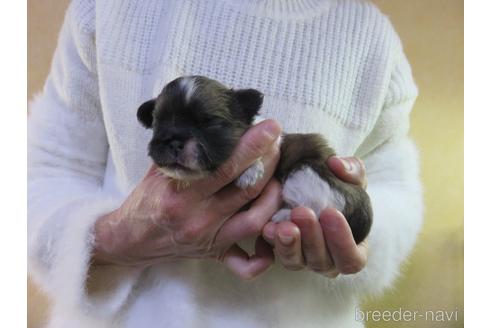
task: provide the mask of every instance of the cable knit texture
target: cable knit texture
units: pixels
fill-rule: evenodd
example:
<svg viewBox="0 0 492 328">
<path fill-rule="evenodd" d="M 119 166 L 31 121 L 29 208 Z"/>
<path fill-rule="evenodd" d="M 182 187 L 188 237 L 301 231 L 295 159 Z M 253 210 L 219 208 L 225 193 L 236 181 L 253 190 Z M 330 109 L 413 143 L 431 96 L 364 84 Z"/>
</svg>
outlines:
<svg viewBox="0 0 492 328">
<path fill-rule="evenodd" d="M 49 76 L 43 91 L 32 103 L 28 126 L 28 252 L 30 273 L 54 300 L 50 327 L 359 327 L 364 324 L 355 321 L 355 308 L 362 296 L 377 294 L 392 283 L 415 241 L 422 220 L 422 200 L 416 148 L 408 138 L 409 114 L 417 93 L 410 67 L 391 23 L 370 3 L 353 0 L 195 0 L 104 0 L 74 0 L 68 9 Z M 189 260 L 163 264 L 145 270 L 111 267 L 88 269 L 93 242 L 92 231 L 96 218 L 118 207 L 143 176 L 150 164 L 145 150 L 151 134 L 137 123 L 136 110 L 141 103 L 158 94 L 166 83 L 179 76 L 188 74 L 206 75 L 235 88 L 257 88 L 265 94 L 261 116 L 277 119 L 287 132 L 318 132 L 324 135 L 339 155 L 363 157 L 367 167 L 370 194 L 374 209 L 374 225 L 369 237 L 369 261 L 366 268 L 358 274 L 329 279 L 307 272 L 290 272 L 277 265 L 252 282 L 243 282 L 214 262 Z"/>
</svg>

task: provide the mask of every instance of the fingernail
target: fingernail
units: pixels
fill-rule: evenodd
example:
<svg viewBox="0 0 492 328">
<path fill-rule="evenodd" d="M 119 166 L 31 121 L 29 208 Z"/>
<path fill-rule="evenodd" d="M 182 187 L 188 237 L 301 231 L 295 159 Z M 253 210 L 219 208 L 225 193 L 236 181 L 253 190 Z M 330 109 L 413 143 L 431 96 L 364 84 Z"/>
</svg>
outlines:
<svg viewBox="0 0 492 328">
<path fill-rule="evenodd" d="M 280 129 L 278 125 L 272 122 L 269 122 L 264 128 L 264 132 L 267 137 L 272 141 L 278 138 L 280 134 Z"/>
<path fill-rule="evenodd" d="M 292 236 L 279 234 L 279 238 L 281 243 L 286 246 L 290 245 L 294 241 L 294 237 Z"/>
<path fill-rule="evenodd" d="M 353 170 L 353 166 L 351 161 L 347 159 L 340 157 L 338 157 L 339 159 L 342 163 L 344 167 L 345 171 L 349 172 Z"/>
</svg>

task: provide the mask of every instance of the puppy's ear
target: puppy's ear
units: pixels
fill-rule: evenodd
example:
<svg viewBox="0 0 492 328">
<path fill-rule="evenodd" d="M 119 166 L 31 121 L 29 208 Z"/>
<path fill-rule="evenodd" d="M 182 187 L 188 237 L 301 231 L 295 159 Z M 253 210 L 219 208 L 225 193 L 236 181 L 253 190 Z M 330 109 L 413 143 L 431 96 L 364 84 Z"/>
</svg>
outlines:
<svg viewBox="0 0 492 328">
<path fill-rule="evenodd" d="M 257 90 L 253 89 L 243 89 L 239 90 L 235 90 L 234 92 L 237 103 L 242 113 L 248 124 L 252 123 L 253 119 L 258 113 L 262 105 L 263 101 L 263 94 Z"/>
<path fill-rule="evenodd" d="M 153 113 L 155 106 L 155 99 L 152 99 L 142 104 L 139 108 L 137 113 L 137 117 L 141 124 L 146 128 L 151 128 L 153 120 Z"/>
</svg>

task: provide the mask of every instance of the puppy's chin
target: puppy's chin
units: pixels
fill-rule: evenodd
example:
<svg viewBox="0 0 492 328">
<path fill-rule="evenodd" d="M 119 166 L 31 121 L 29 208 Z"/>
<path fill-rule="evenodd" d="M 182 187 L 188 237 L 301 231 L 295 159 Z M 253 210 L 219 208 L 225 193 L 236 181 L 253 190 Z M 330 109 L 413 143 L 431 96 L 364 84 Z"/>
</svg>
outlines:
<svg viewBox="0 0 492 328">
<path fill-rule="evenodd" d="M 151 156 L 158 167 L 158 171 L 172 179 L 185 182 L 199 179 L 207 175 L 207 172 L 200 163 L 200 152 L 198 149 L 198 142 L 194 139 L 190 139 L 185 144 L 181 152 L 176 156 L 166 155 L 171 158 L 163 157 L 165 156 L 154 157 L 155 153 L 159 153 L 160 149 L 158 147 L 156 152 L 154 148 L 151 151 Z"/>
<path fill-rule="evenodd" d="M 208 172 L 201 170 L 194 170 L 186 168 L 176 168 L 162 167 L 158 167 L 158 171 L 159 171 L 163 174 L 175 180 L 186 182 L 187 182 L 200 179 L 208 175 Z"/>
</svg>

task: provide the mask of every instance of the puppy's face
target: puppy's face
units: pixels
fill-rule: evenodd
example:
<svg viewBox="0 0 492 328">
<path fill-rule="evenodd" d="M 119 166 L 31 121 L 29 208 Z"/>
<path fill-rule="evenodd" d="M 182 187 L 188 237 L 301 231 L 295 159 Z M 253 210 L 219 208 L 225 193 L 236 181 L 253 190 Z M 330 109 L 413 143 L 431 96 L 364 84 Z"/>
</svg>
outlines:
<svg viewBox="0 0 492 328">
<path fill-rule="evenodd" d="M 229 89 L 218 82 L 201 76 L 179 77 L 166 85 L 159 96 L 141 105 L 137 115 L 139 120 L 145 127 L 153 129 L 153 136 L 148 147 L 149 155 L 165 174 L 179 180 L 189 180 L 202 177 L 212 172 L 229 157 L 240 138 L 251 124 L 262 104 L 263 96 L 260 92 L 252 89 L 240 90 Z"/>
</svg>

